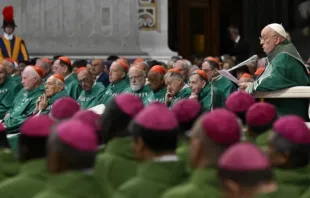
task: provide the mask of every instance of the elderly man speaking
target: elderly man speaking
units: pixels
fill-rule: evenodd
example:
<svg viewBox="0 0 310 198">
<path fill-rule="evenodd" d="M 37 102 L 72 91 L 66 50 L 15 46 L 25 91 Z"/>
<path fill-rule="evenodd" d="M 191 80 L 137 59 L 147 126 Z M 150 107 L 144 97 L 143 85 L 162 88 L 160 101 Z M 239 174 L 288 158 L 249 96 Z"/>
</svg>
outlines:
<svg viewBox="0 0 310 198">
<path fill-rule="evenodd" d="M 267 55 L 267 61 L 268 65 L 263 73 L 254 83 L 248 82 L 239 84 L 240 89 L 246 89 L 246 91 L 252 94 L 256 91 L 261 91 L 266 92 L 279 90 L 296 86 L 308 86 L 310 83 L 307 74 L 307 70 L 299 54 L 293 44 L 287 40 L 287 33 L 281 24 L 269 24 L 262 30 L 261 35 L 260 42 L 264 51 Z M 280 116 L 291 114 L 295 114 L 300 116 L 306 120 L 308 120 L 308 113 L 309 99 L 296 99 L 290 98 L 284 99 L 269 99 L 266 101 L 275 105 Z"/>
</svg>

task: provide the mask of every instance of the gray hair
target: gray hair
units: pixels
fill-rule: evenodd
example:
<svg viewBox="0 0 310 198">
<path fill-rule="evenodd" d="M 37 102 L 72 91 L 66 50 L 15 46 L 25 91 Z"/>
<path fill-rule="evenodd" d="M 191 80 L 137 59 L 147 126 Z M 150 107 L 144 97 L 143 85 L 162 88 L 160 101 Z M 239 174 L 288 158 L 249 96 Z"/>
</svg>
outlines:
<svg viewBox="0 0 310 198">
<path fill-rule="evenodd" d="M 37 59 L 36 61 L 36 65 L 40 60 L 42 64 L 42 66 L 46 69 L 50 69 L 51 68 L 50 64 L 49 64 L 46 62 L 40 59 Z"/>
<path fill-rule="evenodd" d="M 190 70 L 191 64 L 192 63 L 188 60 L 184 59 L 180 60 L 179 60 L 173 63 L 173 67 L 174 67 L 176 63 L 181 63 L 182 64 L 182 68 L 188 70 Z"/>
<path fill-rule="evenodd" d="M 146 72 L 144 70 L 137 67 L 133 67 L 135 66 L 131 67 L 130 66 L 128 73 L 129 78 L 130 76 L 130 71 L 135 70 L 140 71 L 138 72 L 142 73 L 143 77 L 146 78 Z"/>
<path fill-rule="evenodd" d="M 184 78 L 182 74 L 174 72 L 169 72 L 165 74 L 164 79 L 169 78 L 176 78 L 182 80 L 184 80 Z"/>
</svg>

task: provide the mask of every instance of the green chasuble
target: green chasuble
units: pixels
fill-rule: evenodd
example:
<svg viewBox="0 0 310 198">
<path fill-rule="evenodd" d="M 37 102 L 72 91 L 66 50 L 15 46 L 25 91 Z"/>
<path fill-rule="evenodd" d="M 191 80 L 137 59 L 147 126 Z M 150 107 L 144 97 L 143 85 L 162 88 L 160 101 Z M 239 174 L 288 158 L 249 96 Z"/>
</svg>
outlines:
<svg viewBox="0 0 310 198">
<path fill-rule="evenodd" d="M 126 89 L 130 86 L 129 85 L 128 79 L 126 76 L 125 78 L 118 82 L 116 84 L 112 83 L 109 84 L 103 97 L 101 103 L 105 104 L 109 102 L 113 97 L 121 93 Z"/>
<path fill-rule="evenodd" d="M 299 54 L 293 44 L 289 41 L 285 40 L 274 49 L 267 57 L 268 64 L 265 70 L 261 76 L 250 86 L 245 90 L 252 95 L 256 91 L 261 91 L 266 92 L 279 90 L 296 86 L 309 86 L 310 84 L 309 78 L 307 74 L 307 71 Z M 310 119 L 308 117 L 309 99 L 287 98 L 282 98 L 280 99 L 265 99 L 265 101 L 270 103 L 274 105 L 277 109 L 279 116 L 287 115 L 292 114 L 298 115 L 306 120 Z"/>
<path fill-rule="evenodd" d="M 44 189 L 33 198 L 109 198 L 103 194 L 96 180 L 90 171 L 84 170 L 86 171 L 69 171 L 62 173 L 51 175 L 48 179 L 45 190 Z"/>
<path fill-rule="evenodd" d="M 155 92 L 153 91 L 150 92 L 148 96 L 148 97 L 145 98 L 143 102 L 146 107 L 149 103 L 156 102 L 165 103 L 165 97 L 167 90 L 165 86 L 164 88 L 160 89 L 160 90 Z"/>
<path fill-rule="evenodd" d="M 130 198 L 158 198 L 168 189 L 179 184 L 184 180 L 186 175 L 184 163 L 181 161 L 176 161 L 164 160 L 164 157 L 163 160 L 159 159 L 155 161 L 151 161 L 142 163 L 138 168 L 137 175 L 122 185 L 115 194 L 114 198 L 119 198 L 123 197 Z M 169 156 L 165 156 L 168 158 Z"/>
<path fill-rule="evenodd" d="M 65 89 L 69 96 L 72 97 L 72 98 L 77 100 L 79 96 L 82 91 L 82 89 L 76 76 L 74 73 L 71 73 L 70 75 L 65 78 Z"/>
<path fill-rule="evenodd" d="M 219 77 L 219 78 L 212 82 L 213 87 L 214 86 L 224 94 L 225 98 L 226 100 L 227 98 L 232 92 L 237 91 L 238 88 L 236 84 L 224 77 Z"/>
<path fill-rule="evenodd" d="M 273 169 L 275 176 L 276 179 L 278 183 L 278 188 L 275 192 L 261 195 L 259 198 L 287 198 L 291 197 L 298 198 L 309 188 L 309 180 L 310 182 L 309 170 L 308 166 L 304 168 L 290 169 Z"/>
<path fill-rule="evenodd" d="M 20 165 L 16 158 L 15 154 L 12 150 L 8 149 L 3 149 L 1 150 L 0 151 L 0 182 L 1 182 L 18 174 L 20 169 Z"/>
<path fill-rule="evenodd" d="M 11 76 L 12 78 L 15 82 L 17 86 L 17 91 L 19 92 L 23 87 L 22 82 L 21 84 L 22 80 L 20 75 L 13 75 Z"/>
<path fill-rule="evenodd" d="M 8 77 L 4 83 L 0 85 L 0 120 L 2 120 L 11 107 L 12 107 L 15 96 L 18 94 L 19 90 L 19 88 L 17 84 L 12 77 L 8 76 Z"/>
<path fill-rule="evenodd" d="M 217 87 L 213 86 L 210 83 L 204 87 L 199 94 L 198 98 L 204 110 L 205 111 L 207 112 L 212 110 L 212 109 L 224 107 L 225 105 L 225 97 L 223 93 Z"/>
<path fill-rule="evenodd" d="M 176 102 L 177 102 L 182 99 L 187 98 L 189 98 L 191 94 L 191 90 L 189 86 L 186 83 L 179 93 L 175 96 L 173 98 L 171 102 L 168 106 L 168 107 L 172 108 Z"/>
<path fill-rule="evenodd" d="M 27 198 L 31 198 L 43 189 L 45 186 L 48 175 L 46 161 L 45 159 L 41 159 L 37 160 L 31 160 L 27 162 L 26 162 L 21 166 L 20 173 L 16 176 L 12 178 L 8 179 L 1 183 L 0 184 L 0 190 L 1 198 L 21 198 L 19 197 Z"/>
<path fill-rule="evenodd" d="M 56 94 L 51 97 L 48 101 L 48 105 L 46 109 L 39 114 L 47 114 L 45 115 L 49 114 L 50 111 L 54 102 L 60 98 L 63 97 L 68 97 L 68 95 L 66 91 L 64 90 L 57 92 Z"/>
<path fill-rule="evenodd" d="M 119 186 L 136 175 L 137 163 L 135 159 L 135 155 L 132 149 L 132 137 L 124 137 L 120 138 L 114 138 L 106 145 L 105 150 L 102 154 L 98 155 L 97 158 L 96 165 L 94 171 L 94 176 L 97 177 L 98 181 L 102 185 L 103 189 L 111 189 L 115 192 L 119 187 Z"/>
<path fill-rule="evenodd" d="M 142 101 L 145 101 L 147 97 L 148 97 L 151 92 L 151 90 L 149 86 L 147 85 L 143 86 L 140 90 L 136 91 L 134 91 L 130 88 L 132 87 L 128 87 L 125 91 L 124 89 L 124 93 L 127 93 L 135 95 L 139 97 L 139 99 L 140 97 Z"/>
<path fill-rule="evenodd" d="M 29 91 L 22 89 L 15 98 L 13 102 L 12 108 L 9 111 L 9 116 L 8 116 L 3 120 L 5 125 L 7 128 L 7 133 L 16 133 L 18 130 L 19 126 L 23 123 L 26 118 L 32 115 L 36 105 L 36 103 L 39 97 L 44 93 L 44 89 L 43 85 L 41 85 L 33 90 Z"/>
<path fill-rule="evenodd" d="M 179 185 L 166 191 L 162 198 L 222 198 L 221 194 L 220 183 L 218 180 L 217 175 L 217 170 L 214 168 L 209 168 L 205 169 L 200 169 L 194 170 L 194 171 L 190 179 L 187 183 Z"/>
<path fill-rule="evenodd" d="M 92 88 L 91 90 L 87 91 L 83 90 L 77 100 L 77 102 L 81 105 L 82 109 L 88 109 L 97 105 L 101 104 L 101 100 L 103 96 L 105 93 L 105 86 L 101 83 L 95 83 Z"/>
</svg>

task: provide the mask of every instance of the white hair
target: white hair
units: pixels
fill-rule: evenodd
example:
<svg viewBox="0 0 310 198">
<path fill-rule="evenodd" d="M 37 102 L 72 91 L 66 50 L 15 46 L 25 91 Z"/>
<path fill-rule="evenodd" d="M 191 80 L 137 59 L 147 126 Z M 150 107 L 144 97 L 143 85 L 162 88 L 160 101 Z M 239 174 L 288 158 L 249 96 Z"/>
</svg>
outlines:
<svg viewBox="0 0 310 198">
<path fill-rule="evenodd" d="M 37 72 L 32 66 L 29 66 L 25 67 L 25 68 L 23 72 L 23 73 L 27 73 L 32 77 L 39 78 L 37 79 L 41 80 L 41 77 Z"/>
</svg>

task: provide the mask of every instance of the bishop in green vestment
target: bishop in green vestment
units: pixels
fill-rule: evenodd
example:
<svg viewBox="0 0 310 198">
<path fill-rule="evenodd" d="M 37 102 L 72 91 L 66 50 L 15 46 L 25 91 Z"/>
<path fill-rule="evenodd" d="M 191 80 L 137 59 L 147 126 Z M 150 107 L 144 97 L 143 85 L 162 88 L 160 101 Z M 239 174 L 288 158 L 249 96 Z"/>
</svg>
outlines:
<svg viewBox="0 0 310 198">
<path fill-rule="evenodd" d="M 203 69 L 206 73 L 208 78 L 209 83 L 210 81 L 214 87 L 215 87 L 224 94 L 225 98 L 226 99 L 232 92 L 236 91 L 238 87 L 237 86 L 236 84 L 224 77 L 220 76 L 219 75 L 218 71 L 219 69 L 219 65 L 218 61 L 214 58 L 213 57 L 209 57 L 202 65 L 202 71 Z"/>
<path fill-rule="evenodd" d="M 147 85 L 146 84 L 146 76 L 145 71 L 137 67 L 131 67 L 129 70 L 128 75 L 130 82 L 130 87 L 124 90 L 124 93 L 127 93 L 135 95 L 141 98 L 142 101 L 144 101 L 148 96 L 151 91 L 150 87 Z"/>
<path fill-rule="evenodd" d="M 197 99 L 200 103 L 205 111 L 210 111 L 214 109 L 215 108 L 220 108 L 225 106 L 225 97 L 223 93 L 217 88 L 208 82 L 207 74 L 202 70 L 195 70 L 190 77 L 189 84 L 189 85 L 191 89 L 191 94 L 190 98 Z"/>
<path fill-rule="evenodd" d="M 41 189 L 42 191 L 35 196 L 35 198 L 93 198 L 112 197 L 107 190 L 103 190 L 93 174 L 92 170 L 95 164 L 96 154 L 98 144 L 98 140 L 96 134 L 95 129 L 79 120 L 69 120 L 61 123 L 57 126 L 50 136 L 47 146 L 48 156 L 48 169 L 51 174 L 47 182 L 46 187 Z"/>
<path fill-rule="evenodd" d="M 122 60 L 118 60 L 114 62 L 113 62 L 110 68 L 109 73 L 109 77 L 110 83 L 107 88 L 101 102 L 104 104 L 107 104 L 112 98 L 121 93 L 130 86 L 129 85 L 129 84 L 127 76 L 128 68 L 129 68 L 127 64 L 123 61 Z"/>
<path fill-rule="evenodd" d="M 58 74 L 64 77 L 65 83 L 65 89 L 69 96 L 77 100 L 82 90 L 82 89 L 78 81 L 75 73 L 73 73 L 73 69 L 71 64 L 71 60 L 67 57 L 65 56 L 63 56 L 54 62 L 53 69 L 54 74 Z"/>
<path fill-rule="evenodd" d="M 51 130 L 50 129 L 54 123 L 47 115 L 43 115 L 30 118 L 24 122 L 20 129 L 19 146 L 19 159 L 21 166 L 20 173 L 16 176 L 12 178 L 6 180 L 0 184 L 0 191 L 1 197 L 6 198 L 19 198 L 17 197 L 32 198 L 45 187 L 46 181 L 48 177 L 46 155 L 46 146 L 47 140 Z"/>
<path fill-rule="evenodd" d="M 247 92 L 252 94 L 258 91 L 267 92 L 280 90 L 296 86 L 309 86 L 310 84 L 307 70 L 302 59 L 293 44 L 286 39 L 286 34 L 284 29 L 281 25 L 277 24 L 272 26 L 268 25 L 263 29 L 261 34 L 262 36 L 261 41 L 264 51 L 267 55 L 267 60 L 268 64 L 264 72 L 253 84 L 249 83 L 241 83 L 239 88 L 246 88 Z M 292 114 L 300 116 L 305 120 L 309 120 L 308 115 L 309 99 L 290 98 L 283 98 L 279 99 L 265 99 L 265 101 L 274 104 L 280 116 Z"/>
<path fill-rule="evenodd" d="M 271 138 L 268 142 L 268 156 L 273 168 L 278 185 L 278 189 L 274 192 L 265 195 L 261 198 L 296 197 L 301 197 L 306 191 L 309 187 L 309 158 L 310 160 L 308 149 L 310 145 L 310 141 L 309 130 L 304 122 L 304 120 L 297 116 L 292 115 L 290 116 L 285 116 L 280 118 L 274 123 Z"/>
<path fill-rule="evenodd" d="M 4 66 L 2 65 L 0 65 L 0 119 L 3 119 L 5 115 L 12 106 L 14 99 L 17 94 L 19 90 L 17 89 L 19 89 L 17 84 L 7 72 Z"/>
<path fill-rule="evenodd" d="M 119 187 L 122 184 L 136 175 L 137 164 L 134 153 L 132 149 L 132 139 L 127 129 L 128 125 L 134 116 L 138 114 L 144 107 L 140 98 L 136 96 L 127 94 L 120 94 L 111 100 L 108 104 L 102 116 L 101 123 L 102 128 L 101 135 L 106 146 L 105 151 L 97 156 L 97 161 L 94 173 L 101 185 L 116 191 Z"/>
<path fill-rule="evenodd" d="M 93 78 L 91 73 L 88 71 L 86 67 L 82 67 L 77 70 L 77 76 L 81 86 L 83 90 L 80 95 L 77 101 L 80 105 L 81 105 L 82 109 L 88 109 L 97 105 L 101 104 L 101 100 L 103 96 L 105 93 L 105 88 L 103 84 L 95 82 Z"/>
<path fill-rule="evenodd" d="M 204 115 L 196 122 L 191 131 L 190 138 L 191 136 L 191 142 L 190 147 L 192 152 L 190 154 L 190 164 L 193 169 L 193 172 L 188 182 L 175 187 L 167 191 L 162 197 L 165 198 L 188 198 L 192 197 L 197 198 L 210 197 L 218 198 L 222 197 L 221 190 L 220 191 L 221 184 L 218 179 L 216 169 L 218 160 L 225 151 L 230 146 L 240 141 L 241 135 L 241 129 L 235 115 L 230 112 L 223 109 L 215 109 L 215 110 Z M 201 137 L 205 138 L 202 142 Z M 228 137 L 226 138 L 220 138 L 222 137 Z"/>
<path fill-rule="evenodd" d="M 183 75 L 182 75 L 178 69 L 170 69 L 165 76 L 165 83 L 167 87 L 167 92 L 165 98 L 165 104 L 169 107 L 173 107 L 174 104 L 178 101 L 184 98 L 189 98 L 189 97 L 191 94 L 191 90 L 189 86 L 185 83 Z"/>
<path fill-rule="evenodd" d="M 167 92 L 167 91 L 164 79 L 164 75 L 166 74 L 166 69 L 159 65 L 155 65 L 157 66 L 153 66 L 148 73 L 148 80 L 151 91 L 147 97 L 143 100 L 144 105 L 146 106 L 151 103 L 154 102 L 166 103 L 165 102 L 165 96 Z"/>
<path fill-rule="evenodd" d="M 23 75 L 23 84 L 24 88 L 18 93 L 14 100 L 11 108 L 6 115 L 3 122 L 7 129 L 7 133 L 13 133 L 17 132 L 19 127 L 24 121 L 28 117 L 33 114 L 34 108 L 35 110 L 37 100 L 44 92 L 44 88 L 41 82 L 42 78 L 41 79 L 42 70 L 33 66 L 29 66 L 24 69 Z"/>
<path fill-rule="evenodd" d="M 164 104 L 154 103 L 146 107 L 134 118 L 129 127 L 129 132 L 133 134 L 135 155 L 136 154 L 137 159 L 142 163 L 138 166 L 137 175 L 121 185 L 114 197 L 141 198 L 149 197 L 150 198 L 159 198 L 168 189 L 183 182 L 187 175 L 185 169 L 185 163 L 176 156 L 175 151 L 177 146 L 179 133 L 178 122 L 174 114 Z"/>
</svg>

